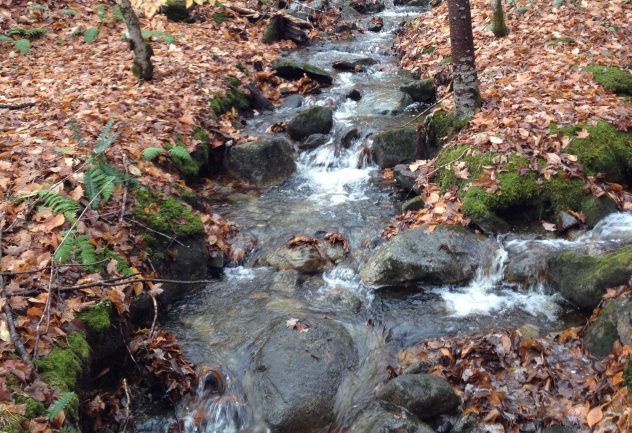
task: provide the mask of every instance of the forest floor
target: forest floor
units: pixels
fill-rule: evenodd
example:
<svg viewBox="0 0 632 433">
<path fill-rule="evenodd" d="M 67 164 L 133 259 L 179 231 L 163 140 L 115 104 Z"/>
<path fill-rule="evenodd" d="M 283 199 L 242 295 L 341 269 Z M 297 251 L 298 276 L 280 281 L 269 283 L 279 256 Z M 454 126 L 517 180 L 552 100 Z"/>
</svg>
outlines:
<svg viewBox="0 0 632 433">
<path fill-rule="evenodd" d="M 11 314 L 25 351 L 16 355 L 7 315 L 0 320 L 0 422 L 16 420 L 35 432 L 48 432 L 66 425 L 57 412 L 49 421 L 44 410 L 67 391 L 42 380 L 36 371 L 37 360 L 71 344 L 68 331 L 76 326 L 80 312 L 106 299 L 113 303 L 119 315 L 125 316 L 134 293 L 156 290 L 154 283 L 137 281 L 157 276 L 146 261 L 143 241 L 128 217 L 135 204 L 123 185 L 118 185 L 95 209 L 83 176 L 94 160 L 94 145 L 101 137 L 114 139 L 103 154 L 108 162 L 134 181 L 166 196 L 182 196 L 192 191 L 176 170 L 143 160 L 143 150 L 180 139 L 190 152 L 198 143 L 193 132 L 194 125 L 221 132 L 211 134 L 211 146 L 223 146 L 228 136 L 237 144 L 249 139 L 239 131 L 239 114 L 233 111 L 219 117 L 211 116 L 208 100 L 229 90 L 228 76 L 254 83 L 274 103 L 280 102 L 280 87 L 292 86 L 272 74 L 268 66 L 282 50 L 296 47 L 292 42 L 261 43 L 267 21 L 252 22 L 226 7 L 202 6 L 195 11 L 203 20 L 190 24 L 169 22 L 163 15 L 140 19 L 143 29 L 151 30 L 155 79 L 141 84 L 131 73 L 131 54 L 123 37 L 124 27 L 111 8 L 101 8 L 98 1 L 70 2 L 63 8 L 44 2 L 0 1 L 0 30 L 42 28 L 46 34 L 30 36 L 30 49 L 23 55 L 15 44 L 23 35 L 0 41 L 0 104 L 29 106 L 0 109 L 0 282 L 4 296 L 0 303 Z M 452 143 L 471 143 L 478 149 L 545 157 L 549 164 L 542 171 L 574 170 L 574 162 L 565 155 L 565 139 L 550 130 L 550 124 L 569 125 L 603 119 L 623 129 L 631 128 L 632 108 L 630 101 L 602 90 L 581 67 L 591 64 L 626 66 L 632 55 L 632 12 L 625 1 L 581 3 L 581 8 L 534 2 L 520 15 L 515 4 L 507 15 L 511 34 L 497 40 L 487 28 L 490 16 L 486 0 L 473 0 L 472 6 L 483 107 Z M 416 20 L 401 41 L 402 66 L 425 78 L 450 72 L 445 60 L 450 54 L 445 4 Z M 623 363 L 631 348 L 620 346 L 591 385 L 600 395 L 575 411 L 592 426 L 632 419 L 631 413 L 608 413 L 616 399 L 628 398 L 622 383 Z M 428 176 L 423 195 L 428 205 L 421 211 L 401 217 L 402 225 L 465 222 L 455 192 L 438 193 L 439 189 Z M 186 393 L 192 370 L 169 335 L 162 334 L 140 350 L 149 353 L 160 346 L 172 357 L 150 361 L 167 382 L 181 381 L 175 392 Z M 208 208 L 193 211 L 203 223 L 208 249 L 231 255 L 229 237 L 236 228 Z M 100 267 L 52 263 L 68 236 L 85 236 L 87 256 L 98 259 Z M 592 191 L 611 195 L 622 209 L 632 210 L 632 195 L 615 184 L 584 176 Z M 112 406 L 124 415 L 126 386 L 121 385 Z M 471 405 L 495 423 L 499 405 L 481 406 Z M 105 410 L 105 404 L 99 395 L 88 404 L 95 415 Z M 110 287 L 89 284 L 122 277 L 126 284 Z M 448 87 L 440 87 L 441 107 L 451 108 Z M 433 171 L 433 161 L 416 162 L 422 176 Z M 232 3 L 257 10 L 257 1 Z M 40 191 L 48 191 L 67 200 L 42 196 Z M 165 364 L 173 360 L 181 365 L 179 371 Z M 214 183 L 205 181 L 204 190 L 212 193 Z M 90 286 L 60 291 L 59 287 L 72 287 L 83 284 Z M 102 134 L 109 119 L 116 123 Z M 431 347 L 443 352 L 437 342 Z"/>
</svg>

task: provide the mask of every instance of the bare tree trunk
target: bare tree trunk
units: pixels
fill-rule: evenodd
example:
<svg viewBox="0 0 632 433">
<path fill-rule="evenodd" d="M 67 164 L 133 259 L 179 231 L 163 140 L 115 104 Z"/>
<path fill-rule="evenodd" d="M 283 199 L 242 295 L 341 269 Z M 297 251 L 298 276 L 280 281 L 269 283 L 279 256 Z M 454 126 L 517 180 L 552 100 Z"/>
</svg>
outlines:
<svg viewBox="0 0 632 433">
<path fill-rule="evenodd" d="M 127 36 L 130 48 L 134 53 L 134 59 L 132 69 L 133 73 L 139 78 L 145 80 L 151 80 L 153 76 L 153 66 L 151 59 L 153 52 L 151 48 L 145 41 L 142 36 L 140 25 L 136 14 L 129 0 L 119 0 L 119 6 L 127 28 Z"/>
<path fill-rule="evenodd" d="M 456 113 L 459 117 L 465 117 L 470 115 L 481 105 L 481 101 L 475 64 L 475 57 L 469 0 L 448 0 L 448 13 L 454 78 L 453 85 Z"/>
<path fill-rule="evenodd" d="M 496 37 L 503 37 L 508 35 L 509 31 L 506 25 L 505 20 L 504 11 L 502 5 L 502 0 L 491 0 L 491 4 L 493 13 L 492 26 L 492 31 Z"/>
</svg>

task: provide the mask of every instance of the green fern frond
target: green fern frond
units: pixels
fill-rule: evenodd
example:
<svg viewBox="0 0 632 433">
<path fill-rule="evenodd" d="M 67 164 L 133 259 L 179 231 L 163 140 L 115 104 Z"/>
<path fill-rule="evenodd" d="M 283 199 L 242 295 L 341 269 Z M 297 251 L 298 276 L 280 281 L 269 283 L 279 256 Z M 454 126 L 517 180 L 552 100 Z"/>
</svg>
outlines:
<svg viewBox="0 0 632 433">
<path fill-rule="evenodd" d="M 78 143 L 80 147 L 85 147 L 86 145 L 85 137 L 79 128 L 75 120 L 73 119 L 74 120 L 70 120 L 68 124 L 73 134 L 73 139 Z"/>
<path fill-rule="evenodd" d="M 91 244 L 89 238 L 84 235 L 80 235 L 75 237 L 75 249 L 78 254 L 78 258 L 81 264 L 88 266 L 89 269 L 92 273 L 93 269 L 91 267 L 98 261 L 95 247 Z"/>
<path fill-rule="evenodd" d="M 24 55 L 28 54 L 32 46 L 30 41 L 27 39 L 19 39 L 14 43 L 14 47 L 22 54 Z"/>
<path fill-rule="evenodd" d="M 53 402 L 47 411 L 49 420 L 55 419 L 61 412 L 66 410 L 73 404 L 79 401 L 75 392 L 66 392 Z"/>
<path fill-rule="evenodd" d="M 86 195 L 88 199 L 92 204 L 91 207 L 94 209 L 98 209 L 101 197 L 105 203 L 110 199 L 114 190 L 115 184 L 120 184 L 124 180 L 116 176 L 107 174 L 103 169 L 106 163 L 100 162 L 89 168 L 84 174 L 84 183 Z"/>
<path fill-rule="evenodd" d="M 121 134 L 117 133 L 112 134 L 111 131 L 115 124 L 114 120 L 110 119 L 103 128 L 100 133 L 96 143 L 93 150 L 94 153 L 99 154 L 103 153 L 119 136 Z"/>
<path fill-rule="evenodd" d="M 74 17 L 77 15 L 77 11 L 73 9 L 63 9 L 60 13 L 63 15 L 68 15 L 66 16 Z"/>
<path fill-rule="evenodd" d="M 115 20 L 120 22 L 124 22 L 124 18 L 119 6 L 117 4 L 112 10 L 112 16 Z"/>
<path fill-rule="evenodd" d="M 76 220 L 77 214 L 81 208 L 80 204 L 71 198 L 55 193 L 49 190 L 42 190 L 38 191 L 42 204 L 46 207 L 50 207 L 54 214 L 63 213 L 67 220 L 72 221 Z"/>
<path fill-rule="evenodd" d="M 79 430 L 78 430 L 67 422 L 65 422 L 61 430 L 62 433 L 80 433 Z"/>
<path fill-rule="evenodd" d="M 174 146 L 168 151 L 172 159 L 178 159 L 183 162 L 193 162 L 193 160 L 187 149 L 184 147 L 178 146 Z"/>
<path fill-rule="evenodd" d="M 12 28 L 6 33 L 10 36 L 19 36 L 30 39 L 36 39 L 45 36 L 48 30 L 41 28 L 32 28 L 28 29 L 24 28 Z"/>
<path fill-rule="evenodd" d="M 99 4 L 96 8 L 96 12 L 97 16 L 99 19 L 99 21 L 103 22 L 105 20 L 106 14 L 106 5 L 103 4 Z"/>
<path fill-rule="evenodd" d="M 14 39 L 13 39 L 9 37 L 4 35 L 0 35 L 0 43 L 14 43 Z"/>
<path fill-rule="evenodd" d="M 99 34 L 99 28 L 97 27 L 91 27 L 86 29 L 84 33 L 83 32 L 84 41 L 87 45 L 95 41 Z"/>
<path fill-rule="evenodd" d="M 73 255 L 76 248 L 76 244 L 74 235 L 74 231 L 70 232 L 68 231 L 64 231 L 60 233 L 63 237 L 62 243 L 58 247 L 53 257 L 54 261 L 61 264 L 67 263 L 71 260 Z"/>
<path fill-rule="evenodd" d="M 150 147 L 143 150 L 143 158 L 147 161 L 152 161 L 162 154 L 164 154 L 164 149 L 156 147 Z"/>
</svg>

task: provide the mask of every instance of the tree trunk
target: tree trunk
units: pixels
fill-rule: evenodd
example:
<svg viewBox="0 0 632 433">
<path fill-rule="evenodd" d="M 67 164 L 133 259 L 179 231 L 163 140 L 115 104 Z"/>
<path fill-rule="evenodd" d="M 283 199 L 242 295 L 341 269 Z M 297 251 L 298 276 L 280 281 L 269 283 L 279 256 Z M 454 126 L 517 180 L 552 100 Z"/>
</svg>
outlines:
<svg viewBox="0 0 632 433">
<path fill-rule="evenodd" d="M 153 53 L 151 47 L 147 44 L 143 38 L 138 18 L 129 0 L 119 0 L 119 6 L 127 28 L 127 38 L 129 42 L 130 50 L 134 51 L 134 59 L 132 68 L 132 72 L 139 78 L 145 80 L 151 80 L 153 76 L 153 66 L 151 61 L 151 57 Z"/>
<path fill-rule="evenodd" d="M 491 4 L 493 13 L 492 26 L 492 31 L 496 37 L 503 37 L 508 35 L 509 31 L 506 25 L 505 20 L 504 11 L 502 5 L 502 0 L 491 0 Z"/>
<path fill-rule="evenodd" d="M 481 101 L 475 64 L 475 57 L 469 0 L 448 0 L 448 13 L 454 78 L 453 85 L 456 113 L 459 117 L 465 117 L 473 114 L 476 108 L 480 107 Z"/>
</svg>

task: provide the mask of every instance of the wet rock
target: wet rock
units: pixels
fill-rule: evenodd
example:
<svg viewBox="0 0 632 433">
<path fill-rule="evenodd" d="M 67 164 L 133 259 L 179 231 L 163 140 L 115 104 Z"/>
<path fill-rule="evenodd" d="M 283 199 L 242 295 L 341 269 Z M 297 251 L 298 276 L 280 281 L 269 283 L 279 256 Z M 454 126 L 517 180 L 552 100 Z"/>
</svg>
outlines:
<svg viewBox="0 0 632 433">
<path fill-rule="evenodd" d="M 415 102 L 412 97 L 408 94 L 407 93 L 403 93 L 401 99 L 400 97 L 399 105 L 399 109 L 404 110 L 408 107 L 415 103 Z"/>
<path fill-rule="evenodd" d="M 362 310 L 363 305 L 361 299 L 351 291 L 343 288 L 336 288 L 328 291 L 324 299 L 320 302 L 312 303 L 312 307 L 319 306 L 326 308 L 327 310 L 331 309 L 337 311 L 356 314 Z"/>
<path fill-rule="evenodd" d="M 360 137 L 360 134 L 358 128 L 353 127 L 349 127 L 343 131 L 341 135 L 340 143 L 343 148 L 350 148 L 352 144 L 353 140 Z"/>
<path fill-rule="evenodd" d="M 536 326 L 531 324 L 525 323 L 517 329 L 524 338 L 531 339 L 535 339 L 539 337 L 540 335 L 540 329 Z"/>
<path fill-rule="evenodd" d="M 293 151 L 286 139 L 274 139 L 255 141 L 231 147 L 224 160 L 224 166 L 228 173 L 234 176 L 245 180 L 257 186 L 268 186 L 280 184 L 296 171 L 296 165 L 293 158 Z M 262 165 L 262 161 L 267 162 Z"/>
<path fill-rule="evenodd" d="M 374 159 L 380 168 L 384 168 L 393 167 L 398 164 L 415 160 L 417 133 L 415 126 L 385 130 L 375 135 L 373 141 L 373 155 Z"/>
<path fill-rule="evenodd" d="M 249 254 L 254 251 L 258 244 L 258 240 L 256 236 L 246 230 L 242 230 L 230 239 L 230 251 L 228 255 L 229 263 L 234 266 L 244 264 Z M 252 196 L 246 195 L 248 199 L 252 199 Z"/>
<path fill-rule="evenodd" d="M 413 374 L 428 373 L 430 369 L 433 365 L 431 362 L 427 361 L 416 361 L 404 370 L 403 374 Z"/>
<path fill-rule="evenodd" d="M 448 414 L 455 410 L 461 401 L 444 378 L 428 374 L 406 374 L 397 377 L 388 382 L 385 386 L 378 391 L 377 396 L 379 400 L 395 404 L 406 409 L 421 419 L 430 418 L 439 415 Z"/>
<path fill-rule="evenodd" d="M 304 64 L 299 64 L 287 58 L 280 58 L 274 61 L 273 60 L 271 67 L 279 77 L 290 79 L 301 79 L 305 73 L 310 78 L 316 81 L 323 86 L 329 86 L 332 84 L 333 80 L 332 76 L 322 69 L 306 63 Z"/>
<path fill-rule="evenodd" d="M 393 168 L 393 172 L 396 182 L 398 186 L 406 191 L 411 191 L 419 195 L 420 190 L 416 183 L 416 174 L 410 170 L 408 164 L 398 164 Z"/>
<path fill-rule="evenodd" d="M 341 71 L 354 72 L 360 72 L 365 70 L 366 66 L 370 66 L 378 63 L 378 61 L 374 59 L 370 58 L 362 58 L 354 60 L 341 60 L 332 62 L 332 67 L 337 70 Z"/>
<path fill-rule="evenodd" d="M 356 89 L 352 89 L 346 96 L 347 98 L 355 101 L 359 101 L 362 97 L 360 90 Z"/>
<path fill-rule="evenodd" d="M 323 242 L 320 247 L 321 253 L 330 261 L 335 264 L 339 263 L 347 254 L 347 251 L 343 248 L 341 244 L 338 243 L 334 245 L 331 245 L 327 242 Z"/>
<path fill-rule="evenodd" d="M 383 27 L 383 22 L 374 22 L 376 23 L 372 23 L 367 26 L 367 31 L 375 32 L 376 33 L 382 31 Z"/>
<path fill-rule="evenodd" d="M 372 14 L 381 12 L 385 9 L 385 5 L 383 0 L 360 0 L 351 2 L 351 7 L 361 14 Z"/>
<path fill-rule="evenodd" d="M 419 7 L 425 7 L 430 5 L 430 0 L 395 0 L 394 4 L 397 5 L 401 5 Z"/>
<path fill-rule="evenodd" d="M 313 134 L 308 137 L 302 142 L 298 143 L 298 148 L 302 150 L 309 150 L 314 149 L 318 147 L 327 143 L 330 139 L 329 135 L 317 133 L 318 134 Z"/>
<path fill-rule="evenodd" d="M 559 229 L 562 233 L 570 229 L 579 225 L 579 222 L 576 218 L 565 211 L 561 211 L 559 214 Z"/>
<path fill-rule="evenodd" d="M 419 102 L 427 104 L 433 103 L 436 101 L 437 93 L 435 85 L 431 79 L 419 80 L 412 81 L 400 86 L 400 91 L 410 95 L 414 102 Z"/>
<path fill-rule="evenodd" d="M 597 318 L 587 329 L 584 335 L 584 346 L 589 353 L 598 358 L 603 358 L 607 356 L 611 353 L 613 343 L 618 340 L 624 345 L 632 345 L 632 297 L 609 300 L 601 310 Z"/>
<path fill-rule="evenodd" d="M 355 30 L 358 28 L 356 24 L 351 22 L 341 22 L 343 23 L 339 23 L 334 26 L 334 30 L 336 33 L 340 33 L 349 32 Z"/>
<path fill-rule="evenodd" d="M 400 413 L 396 414 L 385 410 L 381 408 L 370 408 L 363 411 L 356 419 L 348 430 L 349 433 L 383 433 L 387 432 L 408 433 L 434 433 L 433 429 L 413 416 Z"/>
<path fill-rule="evenodd" d="M 416 211 L 422 209 L 425 205 L 425 204 L 421 196 L 417 196 L 405 201 L 402 205 L 402 213 L 404 213 L 410 211 Z"/>
<path fill-rule="evenodd" d="M 518 240 L 506 242 L 504 246 L 508 254 L 505 276 L 506 281 L 514 283 L 518 283 L 527 285 L 542 281 L 546 275 L 549 258 L 555 253 L 555 249 L 545 243 L 534 241 L 527 241 Z"/>
<path fill-rule="evenodd" d="M 293 94 L 291 94 L 284 98 L 282 105 L 282 108 L 298 108 L 302 105 L 303 101 L 303 97 L 299 95 Z"/>
<path fill-rule="evenodd" d="M 579 252 L 566 251 L 553 256 L 549 262 L 549 280 L 564 298 L 582 309 L 591 310 L 598 305 L 606 289 L 627 283 L 632 273 L 632 244 L 615 252 L 599 256 L 590 255 Z"/>
<path fill-rule="evenodd" d="M 313 134 L 325 134 L 329 133 L 333 125 L 333 115 L 332 110 L 326 107 L 318 106 L 314 106 L 300 113 L 288 123 L 287 133 L 293 140 L 301 140 Z"/>
<path fill-rule="evenodd" d="M 291 248 L 284 245 L 266 256 L 266 260 L 269 265 L 280 270 L 288 270 L 293 269 L 305 273 L 312 273 L 322 271 L 331 264 L 328 258 L 323 256 L 318 248 L 310 245 L 302 245 Z"/>
<path fill-rule="evenodd" d="M 560 425 L 551 425 L 543 429 L 543 433 L 577 433 L 578 429 L 575 427 Z"/>
<path fill-rule="evenodd" d="M 295 270 L 282 270 L 274 274 L 271 290 L 289 293 L 294 293 L 298 287 L 299 279 L 299 272 Z"/>
<path fill-rule="evenodd" d="M 244 382 L 248 399 L 265 411 L 260 414 L 273 433 L 315 433 L 331 423 L 334 419 L 333 409 L 337 390 L 346 375 L 355 368 L 358 362 L 358 355 L 352 339 L 344 327 L 333 321 L 314 317 L 312 318 L 299 318 L 302 325 L 308 327 L 308 331 L 304 332 L 286 327 L 286 319 L 280 320 L 261 336 L 262 345 L 255 353 L 247 370 Z"/>
<path fill-rule="evenodd" d="M 363 282 L 369 285 L 396 285 L 409 282 L 424 281 L 450 284 L 463 282 L 472 278 L 476 269 L 487 261 L 494 244 L 485 237 L 468 232 L 461 227 L 451 226 L 439 226 L 432 233 L 428 233 L 424 227 L 415 228 L 404 232 L 392 238 L 379 248 L 375 254 L 369 259 L 360 272 L 360 276 Z"/>
<path fill-rule="evenodd" d="M 473 433 L 476 429 L 478 424 L 476 415 L 472 414 L 466 414 L 468 415 L 463 415 L 456 421 L 451 430 L 450 433 Z"/>
</svg>

